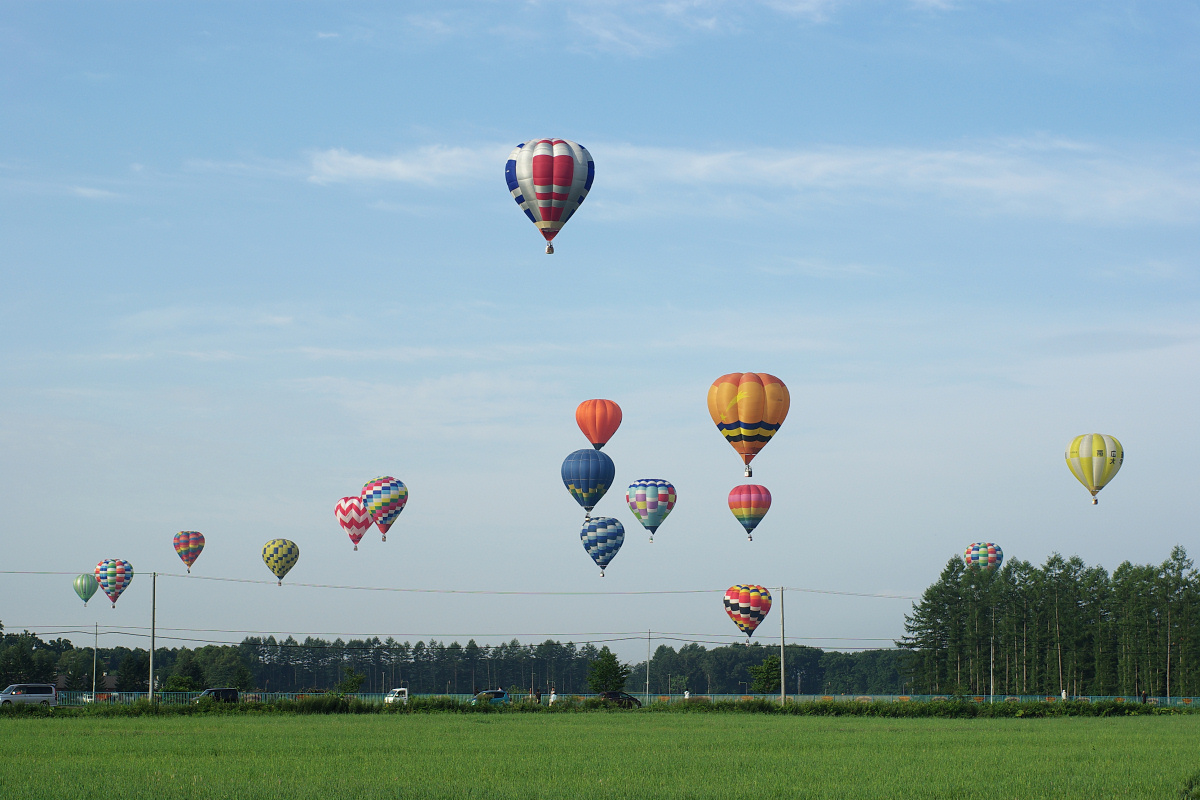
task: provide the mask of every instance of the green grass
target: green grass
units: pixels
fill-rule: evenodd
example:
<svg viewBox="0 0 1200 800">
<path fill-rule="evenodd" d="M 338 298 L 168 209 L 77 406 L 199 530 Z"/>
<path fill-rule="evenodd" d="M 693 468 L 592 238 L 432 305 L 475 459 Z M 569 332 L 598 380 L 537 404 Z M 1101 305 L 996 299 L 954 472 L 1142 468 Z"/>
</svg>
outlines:
<svg viewBox="0 0 1200 800">
<path fill-rule="evenodd" d="M 116 800 L 191 798 L 462 798 L 752 798 L 1174 798 L 1200 769 L 1200 716 L 1024 719 L 900 719 L 604 712 L 588 714 L 464 714 L 289 716 L 222 715 L 112 718 L 0 718 L 0 795 L 15 798 L 61 798 L 91 794 Z"/>
</svg>

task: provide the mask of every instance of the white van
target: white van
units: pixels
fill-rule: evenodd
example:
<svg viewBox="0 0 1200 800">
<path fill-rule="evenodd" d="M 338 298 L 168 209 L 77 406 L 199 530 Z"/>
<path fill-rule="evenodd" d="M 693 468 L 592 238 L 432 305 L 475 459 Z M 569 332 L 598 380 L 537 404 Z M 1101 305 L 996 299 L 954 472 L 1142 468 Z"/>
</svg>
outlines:
<svg viewBox="0 0 1200 800">
<path fill-rule="evenodd" d="M 384 699 L 385 704 L 390 704 L 399 703 L 406 706 L 408 702 L 408 688 L 394 688 L 388 692 Z"/>
<path fill-rule="evenodd" d="M 57 692 L 55 686 L 51 684 L 15 684 L 7 687 L 0 694 L 0 705 L 21 704 L 39 704 L 47 706 L 57 706 Z"/>
</svg>

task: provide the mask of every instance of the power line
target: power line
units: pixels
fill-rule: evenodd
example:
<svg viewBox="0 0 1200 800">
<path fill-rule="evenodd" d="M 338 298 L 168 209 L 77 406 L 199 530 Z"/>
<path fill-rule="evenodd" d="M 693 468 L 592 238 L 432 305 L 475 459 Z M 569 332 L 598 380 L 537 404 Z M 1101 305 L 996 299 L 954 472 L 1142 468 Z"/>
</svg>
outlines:
<svg viewBox="0 0 1200 800">
<path fill-rule="evenodd" d="M 425 594 L 449 594 L 503 596 L 632 596 L 724 593 L 727 589 L 639 590 L 629 591 L 545 591 L 509 590 L 431 589 L 289 582 L 285 585 L 290 587 Z M 885 593 L 868 593 L 800 587 L 783 587 L 788 591 L 823 595 L 846 596 L 879 599 L 919 600 L 914 596 Z M 157 572 L 158 577 L 262 585 L 276 585 L 276 581 L 255 579 L 209 576 L 163 572 Z M 77 575 L 77 572 L 0 570 L 0 574 L 25 575 Z"/>
</svg>

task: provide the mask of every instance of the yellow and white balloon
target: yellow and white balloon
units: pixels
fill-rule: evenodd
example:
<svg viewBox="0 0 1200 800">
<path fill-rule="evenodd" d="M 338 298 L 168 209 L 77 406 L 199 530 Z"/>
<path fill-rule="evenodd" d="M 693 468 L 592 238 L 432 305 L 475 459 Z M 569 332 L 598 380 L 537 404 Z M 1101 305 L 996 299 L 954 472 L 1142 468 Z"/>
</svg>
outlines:
<svg viewBox="0 0 1200 800">
<path fill-rule="evenodd" d="M 1097 493 L 1109 483 L 1119 470 L 1123 462 L 1123 447 L 1116 438 L 1108 435 L 1093 433 L 1075 437 L 1066 450 L 1065 457 L 1072 474 L 1088 489 L 1092 496 L 1092 504 L 1098 504 Z"/>
</svg>

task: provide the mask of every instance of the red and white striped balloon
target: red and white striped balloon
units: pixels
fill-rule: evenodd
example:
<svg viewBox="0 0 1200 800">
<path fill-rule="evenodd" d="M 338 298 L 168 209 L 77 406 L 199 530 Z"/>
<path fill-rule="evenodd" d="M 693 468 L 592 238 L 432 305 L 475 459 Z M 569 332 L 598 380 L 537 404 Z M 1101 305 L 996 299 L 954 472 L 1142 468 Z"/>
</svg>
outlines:
<svg viewBox="0 0 1200 800">
<path fill-rule="evenodd" d="M 354 544 L 354 550 L 358 550 L 358 544 L 372 524 L 371 515 L 364 509 L 359 497 L 348 497 L 340 499 L 335 507 L 335 514 L 339 523 Z"/>
</svg>

